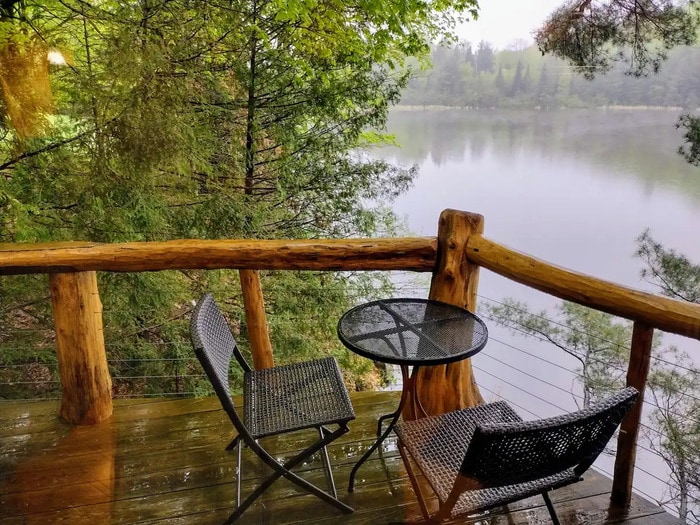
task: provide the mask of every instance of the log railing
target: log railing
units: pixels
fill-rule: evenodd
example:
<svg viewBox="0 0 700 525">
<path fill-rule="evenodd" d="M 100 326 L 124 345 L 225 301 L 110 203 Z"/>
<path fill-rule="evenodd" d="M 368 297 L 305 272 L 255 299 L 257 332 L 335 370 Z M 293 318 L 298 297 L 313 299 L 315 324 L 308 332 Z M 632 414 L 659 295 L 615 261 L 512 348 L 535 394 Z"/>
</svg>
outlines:
<svg viewBox="0 0 700 525">
<path fill-rule="evenodd" d="M 700 306 L 638 291 L 558 267 L 513 250 L 483 236 L 483 217 L 477 214 L 447 210 L 441 214 L 437 237 L 418 238 L 322 240 L 189 240 L 111 244 L 83 243 L 59 243 L 27 245 L 0 245 L 0 275 L 39 273 L 51 274 L 51 291 L 56 331 L 58 357 L 63 393 L 60 416 L 73 424 L 88 424 L 97 422 L 111 415 L 111 387 L 102 335 L 101 305 L 94 271 L 137 272 L 173 269 L 240 269 L 247 324 L 251 329 L 251 348 L 257 369 L 271 366 L 273 357 L 267 333 L 262 291 L 257 270 L 391 270 L 433 272 L 429 297 L 475 310 L 480 267 L 557 297 L 634 321 L 627 382 L 643 394 L 647 379 L 653 329 L 660 329 L 700 340 Z M 470 359 L 444 367 L 423 368 L 417 380 L 417 387 L 428 413 L 437 413 L 478 403 L 482 400 L 472 374 Z M 625 506 L 630 502 L 637 435 L 641 417 L 641 400 L 623 423 L 618 442 L 612 497 L 614 505 Z"/>
</svg>

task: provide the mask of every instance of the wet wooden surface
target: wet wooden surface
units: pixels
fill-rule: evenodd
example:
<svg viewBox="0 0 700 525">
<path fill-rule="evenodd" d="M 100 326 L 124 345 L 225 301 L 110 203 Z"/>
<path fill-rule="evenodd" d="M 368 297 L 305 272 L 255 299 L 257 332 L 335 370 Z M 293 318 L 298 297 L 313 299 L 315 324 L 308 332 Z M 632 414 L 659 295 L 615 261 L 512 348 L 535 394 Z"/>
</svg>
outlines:
<svg viewBox="0 0 700 525">
<path fill-rule="evenodd" d="M 235 454 L 223 450 L 232 437 L 232 427 L 215 398 L 173 400 L 116 400 L 112 417 L 95 426 L 73 428 L 57 420 L 59 402 L 0 402 L 0 525 L 64 523 L 73 525 L 132 524 L 220 524 L 228 517 L 235 503 Z M 420 512 L 393 440 L 386 440 L 380 457 L 376 454 L 359 469 L 355 493 L 347 494 L 347 483 L 352 465 L 373 442 L 377 416 L 394 410 L 398 402 L 397 393 L 355 393 L 352 398 L 358 417 L 351 425 L 351 431 L 333 444 L 329 450 L 341 499 L 356 509 L 348 516 L 281 479 L 236 523 L 247 524 L 283 524 L 306 523 L 377 524 L 400 523 L 418 519 Z M 553 492 L 552 499 L 564 525 L 622 524 L 627 525 L 669 525 L 681 522 L 642 498 L 634 497 L 630 509 L 622 514 L 609 509 L 610 480 L 589 469 L 583 482 Z M 489 525 L 519 525 L 551 522 L 541 498 L 536 497 L 496 510 L 485 516 L 456 522 Z M 267 469 L 244 450 L 244 494 Z M 266 440 L 268 448 L 276 450 L 299 450 L 313 433 Z M 327 487 L 319 459 L 300 468 L 311 482 Z"/>
</svg>

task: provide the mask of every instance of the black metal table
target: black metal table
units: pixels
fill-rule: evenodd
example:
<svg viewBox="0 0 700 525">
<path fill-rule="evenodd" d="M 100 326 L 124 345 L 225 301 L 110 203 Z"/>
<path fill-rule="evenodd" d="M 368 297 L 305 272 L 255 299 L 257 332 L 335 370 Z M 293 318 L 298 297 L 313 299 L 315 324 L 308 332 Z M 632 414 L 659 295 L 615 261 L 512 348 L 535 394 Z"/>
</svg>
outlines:
<svg viewBox="0 0 700 525">
<path fill-rule="evenodd" d="M 403 380 L 400 402 L 396 411 L 379 417 L 377 431 L 378 439 L 354 466 L 350 476 L 349 491 L 353 491 L 356 472 L 371 454 L 381 445 L 398 421 L 406 402 L 412 402 L 413 413 L 426 415 L 415 390 L 415 377 L 418 367 L 447 364 L 473 356 L 485 346 L 488 338 L 488 331 L 482 320 L 467 310 L 445 303 L 425 299 L 396 298 L 374 301 L 352 308 L 340 318 L 337 329 L 339 340 L 352 351 L 375 361 L 399 365 Z M 387 418 L 392 420 L 382 434 L 382 425 Z"/>
</svg>

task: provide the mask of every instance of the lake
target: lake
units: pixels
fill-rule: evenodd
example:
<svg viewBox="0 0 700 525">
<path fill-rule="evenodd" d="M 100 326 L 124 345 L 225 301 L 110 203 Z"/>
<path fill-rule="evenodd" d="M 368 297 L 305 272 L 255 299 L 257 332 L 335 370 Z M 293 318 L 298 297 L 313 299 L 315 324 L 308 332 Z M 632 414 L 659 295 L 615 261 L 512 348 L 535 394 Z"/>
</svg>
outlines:
<svg viewBox="0 0 700 525">
<path fill-rule="evenodd" d="M 634 257 L 637 237 L 648 227 L 654 239 L 700 263 L 700 244 L 697 231 L 700 224 L 700 168 L 689 166 L 676 152 L 683 138 L 675 126 L 679 111 L 659 110 L 475 111 L 473 110 L 395 111 L 389 115 L 388 130 L 402 147 L 386 147 L 379 155 L 395 163 L 419 166 L 419 175 L 412 188 L 393 203 L 393 209 L 403 218 L 410 234 L 436 235 L 439 213 L 448 207 L 485 215 L 485 236 L 553 264 L 639 289 L 658 293 L 658 289 L 640 279 L 642 262 Z M 571 371 L 577 361 L 546 343 L 517 336 L 488 322 L 491 337 L 486 349 L 473 359 L 479 384 L 486 399 L 502 396 L 514 403 L 525 418 L 542 417 L 577 408 L 574 394 L 581 392 Z M 480 274 L 479 303 L 486 304 L 511 296 L 538 309 L 552 309 L 559 301 L 484 270 Z M 634 486 L 656 500 L 665 488 L 664 466 L 641 451 Z M 700 361 L 700 342 L 667 334 L 662 338 L 666 344 L 677 344 Z M 405 295 L 426 296 L 427 279 L 409 283 L 400 280 Z M 598 468 L 611 473 L 611 460 L 604 458 Z"/>
</svg>

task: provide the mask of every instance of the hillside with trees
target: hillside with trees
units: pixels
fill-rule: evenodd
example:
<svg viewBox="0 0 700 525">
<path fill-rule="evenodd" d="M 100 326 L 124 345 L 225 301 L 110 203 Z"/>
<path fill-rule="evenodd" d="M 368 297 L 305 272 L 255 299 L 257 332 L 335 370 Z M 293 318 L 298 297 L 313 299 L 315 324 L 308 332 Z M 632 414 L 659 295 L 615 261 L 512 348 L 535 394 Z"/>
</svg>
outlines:
<svg viewBox="0 0 700 525">
<path fill-rule="evenodd" d="M 383 206 L 410 184 L 414 170 L 366 158 L 366 149 L 383 141 L 382 130 L 389 106 L 397 101 L 410 73 L 402 67 L 407 56 L 423 56 L 432 40 L 450 37 L 454 25 L 476 11 L 473 0 L 453 0 L 431 7 L 419 1 L 402 2 L 400 10 L 382 2 L 364 2 L 362 10 L 343 2 L 217 1 L 144 0 L 137 2 L 105 2 L 8 0 L 0 3 L 0 243 L 71 241 L 112 242 L 178 239 L 363 237 L 394 233 L 395 217 Z M 236 271 L 99 274 L 107 347 L 116 396 L 197 392 L 201 370 L 193 364 L 186 323 L 193 301 L 207 289 L 220 298 L 245 349 L 246 331 Z M 381 290 L 382 278 L 296 272 L 268 272 L 262 275 L 274 349 L 280 363 L 326 354 L 337 354 L 354 387 L 363 388 L 372 364 L 347 354 L 335 337 L 335 321 L 368 281 Z M 57 390 L 53 328 L 45 276 L 15 276 L 0 279 L 0 397 L 56 396 Z"/>
<path fill-rule="evenodd" d="M 572 65 L 560 58 L 547 54 L 543 55 L 535 45 L 520 49 L 496 50 L 490 43 L 482 41 L 476 47 L 466 41 L 452 47 L 436 46 L 431 49 L 432 67 L 417 74 L 410 81 L 401 98 L 401 104 L 408 106 L 452 106 L 472 108 L 511 108 L 534 109 L 579 108 L 618 106 L 672 107 L 693 110 L 700 106 L 700 68 L 687 66 L 700 63 L 700 48 L 691 46 L 678 47 L 669 52 L 668 59 L 660 65 L 658 73 L 639 76 L 628 74 L 628 66 L 621 63 L 613 64 L 605 75 L 597 75 L 589 80 Z"/>
</svg>

